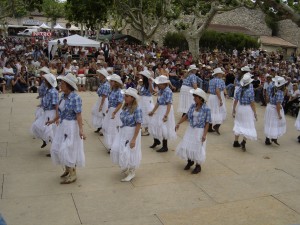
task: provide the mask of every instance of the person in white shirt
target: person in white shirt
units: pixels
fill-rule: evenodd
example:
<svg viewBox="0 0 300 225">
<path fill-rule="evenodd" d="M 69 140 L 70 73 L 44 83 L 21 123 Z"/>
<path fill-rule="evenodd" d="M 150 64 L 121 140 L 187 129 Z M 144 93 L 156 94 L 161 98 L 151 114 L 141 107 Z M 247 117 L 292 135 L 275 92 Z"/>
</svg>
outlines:
<svg viewBox="0 0 300 225">
<path fill-rule="evenodd" d="M 298 85 L 299 84 L 296 83 L 292 84 L 292 88 L 293 88 L 290 96 L 288 101 L 285 105 L 284 108 L 284 112 L 287 113 L 292 106 L 292 105 L 296 103 L 296 104 L 299 103 L 300 93 L 300 89 L 299 91 Z"/>
</svg>

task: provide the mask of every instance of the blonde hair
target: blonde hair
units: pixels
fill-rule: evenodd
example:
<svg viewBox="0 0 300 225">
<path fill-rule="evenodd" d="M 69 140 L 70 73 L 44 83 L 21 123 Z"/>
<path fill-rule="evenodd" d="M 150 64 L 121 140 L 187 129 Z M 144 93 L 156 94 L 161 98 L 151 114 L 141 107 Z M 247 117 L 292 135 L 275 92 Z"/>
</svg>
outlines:
<svg viewBox="0 0 300 225">
<path fill-rule="evenodd" d="M 130 106 L 126 103 L 123 104 L 122 110 L 126 110 L 128 109 L 130 114 L 133 114 L 135 110 L 136 110 L 138 106 L 137 101 L 134 97 L 130 96 L 134 99 L 131 105 Z"/>
</svg>

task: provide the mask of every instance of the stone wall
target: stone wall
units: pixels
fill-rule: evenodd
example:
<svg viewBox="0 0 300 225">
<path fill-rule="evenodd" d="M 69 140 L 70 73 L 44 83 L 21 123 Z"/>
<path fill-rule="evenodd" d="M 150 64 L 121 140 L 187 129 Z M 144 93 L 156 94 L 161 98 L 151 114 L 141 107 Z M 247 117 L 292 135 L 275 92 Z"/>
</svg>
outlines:
<svg viewBox="0 0 300 225">
<path fill-rule="evenodd" d="M 294 23 L 290 20 L 283 20 L 279 22 L 279 29 L 278 36 L 283 39 L 290 42 L 291 43 L 297 45 L 299 50 L 300 48 L 300 28 Z"/>
</svg>

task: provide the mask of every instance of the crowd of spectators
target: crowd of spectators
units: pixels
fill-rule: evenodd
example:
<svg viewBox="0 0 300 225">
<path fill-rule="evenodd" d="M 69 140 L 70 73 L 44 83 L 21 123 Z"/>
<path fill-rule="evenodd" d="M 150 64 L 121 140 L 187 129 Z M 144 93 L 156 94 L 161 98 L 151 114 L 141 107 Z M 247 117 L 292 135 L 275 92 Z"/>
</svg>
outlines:
<svg viewBox="0 0 300 225">
<path fill-rule="evenodd" d="M 152 44 L 147 46 L 137 45 L 130 45 L 123 41 L 108 43 L 101 43 L 99 48 L 85 48 L 78 46 L 68 46 L 67 40 L 62 43 L 58 43 L 57 48 L 48 50 L 48 44 L 30 39 L 10 38 L 0 38 L 0 66 L 1 70 L 0 81 L 0 87 L 3 94 L 8 89 L 15 93 L 36 92 L 41 82 L 39 75 L 38 69 L 45 66 L 49 68 L 52 74 L 56 76 L 61 75 L 65 75 L 70 72 L 77 76 L 80 91 L 95 91 L 99 83 L 96 73 L 99 68 L 105 68 L 110 74 L 114 73 L 120 75 L 124 83 L 126 88 L 131 87 L 139 88 L 139 79 L 138 72 L 144 70 L 149 70 L 154 78 L 160 75 L 166 75 L 171 80 L 171 89 L 175 92 L 179 91 L 181 87 L 182 81 L 185 77 L 187 67 L 192 64 L 196 64 L 200 70 L 197 73 L 199 80 L 198 86 L 207 92 L 213 69 L 220 66 L 225 72 L 224 78 L 229 96 L 233 97 L 236 81 L 240 74 L 240 68 L 247 65 L 249 66 L 254 78 L 253 85 L 255 92 L 255 100 L 266 106 L 265 97 L 265 91 L 272 78 L 276 75 L 284 76 L 288 81 L 286 88 L 284 108 L 287 113 L 293 105 L 299 103 L 300 55 L 284 56 L 280 51 L 274 52 L 267 52 L 261 49 L 245 49 L 240 52 L 235 49 L 231 52 L 223 52 L 216 49 L 209 51 L 200 51 L 199 59 L 195 60 L 189 51 L 178 51 L 178 49 L 170 49 Z"/>
</svg>

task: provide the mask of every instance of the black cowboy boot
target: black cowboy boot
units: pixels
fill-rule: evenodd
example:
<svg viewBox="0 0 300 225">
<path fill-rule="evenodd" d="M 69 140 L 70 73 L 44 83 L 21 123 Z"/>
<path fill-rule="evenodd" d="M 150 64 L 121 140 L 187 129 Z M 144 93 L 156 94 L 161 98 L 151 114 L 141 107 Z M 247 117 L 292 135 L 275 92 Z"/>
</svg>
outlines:
<svg viewBox="0 0 300 225">
<path fill-rule="evenodd" d="M 167 144 L 167 140 L 165 139 L 163 139 L 163 147 L 160 149 L 156 151 L 161 153 L 162 152 L 167 152 L 168 150 Z"/>
<path fill-rule="evenodd" d="M 208 132 L 215 132 L 212 128 L 212 124 L 209 124 Z"/>
<path fill-rule="evenodd" d="M 98 128 L 95 132 L 94 130 L 94 133 L 99 133 L 101 129 L 102 128 Z"/>
<path fill-rule="evenodd" d="M 280 145 L 277 141 L 277 139 L 272 139 L 270 140 L 276 144 L 276 145 Z"/>
<path fill-rule="evenodd" d="M 216 133 L 220 135 L 219 128 L 221 125 L 222 124 L 217 124 L 213 126 L 213 128 L 216 132 Z"/>
<path fill-rule="evenodd" d="M 42 148 L 44 148 L 47 144 L 43 139 L 43 143 L 41 147 Z"/>
<path fill-rule="evenodd" d="M 155 148 L 156 146 L 161 144 L 161 142 L 159 140 L 154 138 L 154 143 L 149 147 L 151 148 Z"/>
<path fill-rule="evenodd" d="M 265 141 L 266 146 L 267 145 L 271 145 L 273 143 L 271 143 L 269 138 L 266 138 Z"/>
<path fill-rule="evenodd" d="M 234 147 L 241 147 L 240 143 L 238 141 L 234 141 L 233 146 Z"/>
<path fill-rule="evenodd" d="M 188 158 L 188 162 L 184 169 L 185 170 L 189 170 L 190 168 L 194 163 L 194 161 L 192 161 L 189 159 Z"/>
<path fill-rule="evenodd" d="M 197 173 L 201 172 L 201 165 L 200 164 L 196 164 L 196 166 L 192 172 L 190 173 L 195 174 L 199 174 Z"/>
<path fill-rule="evenodd" d="M 245 148 L 246 144 L 246 141 L 244 139 L 241 143 L 241 147 L 243 151 L 246 151 L 246 146 Z"/>
</svg>

